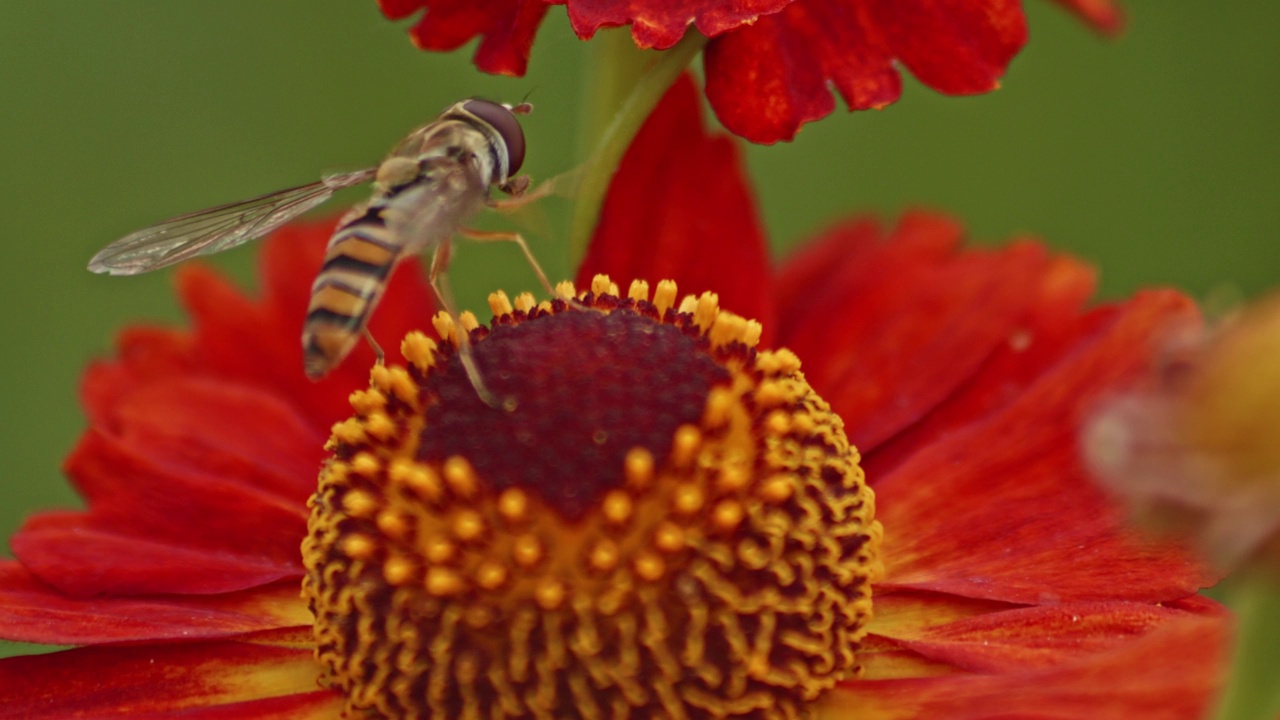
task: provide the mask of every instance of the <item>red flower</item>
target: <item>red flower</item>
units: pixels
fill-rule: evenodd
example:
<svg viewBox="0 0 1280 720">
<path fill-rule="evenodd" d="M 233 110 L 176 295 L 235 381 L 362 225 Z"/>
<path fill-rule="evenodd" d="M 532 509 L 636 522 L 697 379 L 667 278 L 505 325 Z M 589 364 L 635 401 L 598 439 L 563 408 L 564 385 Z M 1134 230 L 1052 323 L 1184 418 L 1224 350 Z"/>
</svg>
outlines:
<svg viewBox="0 0 1280 720">
<path fill-rule="evenodd" d="M 1174 292 L 1150 291 L 1120 304 L 1084 308 L 1094 283 L 1090 269 L 1026 240 L 995 250 L 962 250 L 960 227 L 943 217 L 913 212 L 886 234 L 871 220 L 844 222 L 771 271 L 733 143 L 700 130 L 695 89 L 685 80 L 671 92 L 625 159 L 582 275 L 673 276 L 682 284 L 718 288 L 722 307 L 772 319 L 765 345 L 791 347 L 860 450 L 883 528 L 883 577 L 874 587 L 874 616 L 855 658 L 864 674 L 820 696 L 823 717 L 1040 717 L 1186 718 L 1202 713 L 1221 679 L 1228 621 L 1219 607 L 1195 594 L 1211 578 L 1180 549 L 1135 537 L 1081 467 L 1076 425 L 1097 398 L 1149 369 L 1149 341 L 1165 322 L 1194 318 L 1192 303 Z M 336 501 L 332 490 L 349 474 L 378 473 L 378 458 L 354 450 L 372 435 L 393 439 L 415 399 L 402 388 L 353 395 L 361 417 L 333 429 L 332 452 L 308 531 L 306 516 L 325 437 L 371 357 L 357 354 L 319 386 L 303 380 L 297 330 L 329 225 L 298 225 L 266 243 L 262 298 L 250 302 L 206 269 L 185 268 L 178 286 L 195 323 L 192 332 L 133 328 L 121 338 L 118 358 L 92 366 L 82 389 L 91 425 L 66 465 L 89 510 L 37 515 L 12 540 L 17 561 L 0 564 L 0 635 L 17 640 L 89 647 L 0 661 L 0 680 L 10 717 L 143 716 L 338 718 L 345 699 L 321 686 L 311 614 L 299 597 L 299 546 L 336 545 L 357 557 L 378 539 L 343 529 L 372 499 L 356 490 Z M 552 428 L 517 427 L 508 435 L 464 425 L 458 443 L 497 439 L 506 449 L 489 457 L 507 470 L 550 460 L 553 468 L 577 466 L 609 438 L 576 444 L 567 421 L 629 408 L 598 403 L 600 392 L 664 398 L 669 389 L 606 384 L 617 364 L 590 360 L 604 349 L 557 340 L 550 347 L 571 359 L 553 364 L 511 355 L 521 369 L 507 377 L 533 388 L 566 368 L 581 381 L 572 397 L 551 397 Z M 351 623 L 349 636 L 318 630 L 325 683 L 335 685 L 334 647 L 379 633 L 384 611 L 355 568 L 318 573 L 309 561 L 308 598 L 321 610 L 334 598 L 314 590 L 317 581 L 356 582 L 339 620 Z M 416 266 L 400 270 L 371 330 L 381 338 L 428 325 L 430 301 Z M 464 693 L 479 647 L 433 644 L 431 657 L 397 654 L 397 666 L 458 668 L 428 686 L 401 686 L 408 696 Z M 573 493 L 578 472 L 556 476 L 556 489 L 578 499 L 583 524 L 626 515 L 631 505 L 594 506 Z M 496 298 L 500 321 L 476 349 L 543 312 L 517 299 L 517 317 Z M 751 329 L 741 324 L 706 352 L 748 357 Z M 475 494 L 479 474 L 443 471 L 448 493 Z M 708 302 L 695 301 L 686 315 L 666 314 L 692 337 Z M 433 375 L 380 369 L 374 389 Z M 390 536 L 405 533 L 406 516 L 379 514 L 376 525 Z M 463 611 L 449 628 L 485 627 L 493 618 Z M 627 460 L 628 478 L 652 482 L 652 466 Z M 520 455 L 524 429 L 551 458 Z M 333 527 L 316 518 L 335 503 L 349 513 Z M 419 337 L 405 345 L 411 368 L 424 368 Z M 452 578 L 429 576 L 425 588 L 447 597 Z M 675 138 L 695 148 L 676 157 L 657 151 Z M 464 512 L 453 516 L 453 531 L 482 531 Z M 723 178 L 700 194 L 680 191 L 688 181 Z M 418 630 L 398 625 L 399 648 L 412 647 Z M 390 582 L 414 569 L 388 562 L 382 571 Z M 565 597 L 561 589 L 535 595 L 545 609 Z M 705 516 L 731 529 L 736 518 L 717 509 Z M 828 411 L 810 394 L 802 403 L 815 418 Z M 451 548 L 427 541 L 422 552 L 444 558 Z M 595 279 L 585 302 L 598 302 L 607 285 Z M 465 391 L 445 415 L 479 402 Z M 800 432 L 801 420 L 779 415 L 784 432 Z M 577 323 L 606 316 L 562 308 Z M 437 492 L 427 472 L 406 483 Z M 646 666 L 638 681 L 664 677 L 664 668 Z M 518 502 L 501 512 L 531 522 Z M 864 523 L 864 539 L 874 549 L 879 531 Z M 356 668 L 377 667 L 374 655 L 361 655 Z M 727 465 L 717 482 L 736 482 Z M 753 667 L 745 653 L 728 661 Z"/>
<path fill-rule="evenodd" d="M 722 123 L 736 134 L 759 144 L 791 139 L 803 124 L 829 115 L 836 106 L 829 89 L 834 87 L 852 110 L 882 108 L 896 101 L 902 91 L 898 65 L 907 67 L 922 83 L 944 94 L 963 95 L 992 91 L 1026 40 L 1027 30 L 1020 0 L 660 0 L 636 1 L 558 0 L 566 5 L 573 29 L 580 38 L 589 39 L 601 28 L 629 24 L 637 47 L 668 49 L 683 37 L 690 25 L 711 39 L 704 54 L 708 99 Z M 479 3 L 452 0 L 378 0 L 385 15 L 396 20 L 426 10 L 409 34 L 421 49 L 453 50 L 476 35 L 484 36 L 475 59 L 478 68 L 490 73 L 524 75 L 533 39 L 549 0 L 488 0 Z M 1056 0 L 1104 32 L 1117 33 L 1123 19 L 1112 0 Z"/>
</svg>

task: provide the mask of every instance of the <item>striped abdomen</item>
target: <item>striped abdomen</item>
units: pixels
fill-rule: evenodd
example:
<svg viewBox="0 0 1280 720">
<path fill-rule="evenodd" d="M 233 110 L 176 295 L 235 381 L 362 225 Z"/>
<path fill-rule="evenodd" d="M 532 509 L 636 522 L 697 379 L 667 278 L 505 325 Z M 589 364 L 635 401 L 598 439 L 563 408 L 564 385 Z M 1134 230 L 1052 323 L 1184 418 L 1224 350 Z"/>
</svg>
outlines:
<svg viewBox="0 0 1280 720">
<path fill-rule="evenodd" d="M 371 208 L 367 213 L 346 224 L 334 233 L 327 247 L 324 263 L 314 283 L 302 336 L 305 372 L 313 380 L 325 375 L 345 357 L 359 340 L 369 318 L 403 249 L 395 234 L 387 230 L 380 209 Z"/>
</svg>

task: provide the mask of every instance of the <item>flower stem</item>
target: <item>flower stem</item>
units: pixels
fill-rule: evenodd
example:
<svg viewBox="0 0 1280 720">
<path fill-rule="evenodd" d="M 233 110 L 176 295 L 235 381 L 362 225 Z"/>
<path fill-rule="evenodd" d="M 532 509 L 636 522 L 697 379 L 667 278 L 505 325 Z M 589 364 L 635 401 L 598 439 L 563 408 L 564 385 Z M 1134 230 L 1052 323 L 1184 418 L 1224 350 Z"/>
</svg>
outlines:
<svg viewBox="0 0 1280 720">
<path fill-rule="evenodd" d="M 656 54 L 636 47 L 627 26 L 601 30 L 591 42 L 594 50 L 586 71 L 585 88 L 579 139 L 578 158 L 588 158 L 634 87 L 638 84 L 656 58 Z"/>
<path fill-rule="evenodd" d="M 1273 720 L 1280 712 L 1280 682 L 1276 674 L 1277 649 L 1280 645 L 1280 585 L 1263 573 L 1253 573 L 1249 577 L 1244 577 L 1230 595 L 1231 605 L 1238 615 L 1235 651 L 1229 683 L 1215 715 L 1216 720 Z"/>
<path fill-rule="evenodd" d="M 570 250 L 572 263 L 576 265 L 584 254 L 597 220 L 610 181 L 632 139 L 665 92 L 704 46 L 708 38 L 690 28 L 680 42 L 666 51 L 662 51 L 642 74 L 636 70 L 643 67 L 635 61 L 651 54 L 617 47 L 620 42 L 630 43 L 629 35 L 611 39 L 615 47 L 606 46 L 604 61 L 592 74 L 598 108 L 616 108 L 605 129 L 597 131 L 605 114 L 601 112 L 587 118 L 588 137 L 598 137 L 578 175 L 577 193 L 570 224 Z M 630 92 L 622 92 L 630 84 Z"/>
</svg>

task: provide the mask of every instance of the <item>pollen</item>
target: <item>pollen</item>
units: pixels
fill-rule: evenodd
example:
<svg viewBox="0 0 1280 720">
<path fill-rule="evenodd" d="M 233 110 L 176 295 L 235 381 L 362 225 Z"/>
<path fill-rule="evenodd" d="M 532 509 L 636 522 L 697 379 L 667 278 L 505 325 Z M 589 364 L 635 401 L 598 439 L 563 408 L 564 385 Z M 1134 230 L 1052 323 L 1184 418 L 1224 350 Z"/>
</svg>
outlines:
<svg viewBox="0 0 1280 720">
<path fill-rule="evenodd" d="M 806 383 L 794 352 L 759 349 L 761 324 L 722 310 L 716 293 L 680 296 L 674 281 L 618 283 L 600 274 L 581 290 L 562 282 L 548 301 L 496 292 L 488 298 L 494 321 L 482 327 L 471 314 L 434 317 L 435 339 L 411 332 L 400 346 L 407 365 L 374 367 L 369 388 L 351 394 L 352 417 L 334 427 L 304 543 L 304 596 L 311 607 L 322 684 L 346 695 L 346 716 L 394 718 L 597 718 L 776 719 L 805 717 L 816 698 L 859 673 L 857 650 L 871 615 L 870 584 L 882 574 L 874 499 L 840 421 Z M 480 399 L 459 355 L 464 341 L 489 393 L 503 400 L 494 407 Z"/>
<path fill-rule="evenodd" d="M 401 348 L 402 354 L 409 363 L 420 372 L 426 373 L 434 363 L 435 353 L 438 347 L 436 342 L 419 331 L 409 332 L 402 342 Z M 364 412 L 353 399 L 353 408 L 358 413 Z"/>
<path fill-rule="evenodd" d="M 480 514 L 471 510 L 465 510 L 458 513 L 452 523 L 453 534 L 462 542 L 468 542 L 476 540 L 485 532 L 485 523 Z"/>
<path fill-rule="evenodd" d="M 613 490 L 603 499 L 601 510 L 604 517 L 608 522 L 619 525 L 626 523 L 630 518 L 634 507 L 631 499 L 625 491 Z"/>
<path fill-rule="evenodd" d="M 654 472 L 654 457 L 647 449 L 637 447 L 629 450 L 625 457 L 623 470 L 628 486 L 638 490 L 643 490 L 649 485 L 653 478 Z"/>
<path fill-rule="evenodd" d="M 510 526 L 515 526 L 527 520 L 528 518 L 529 500 L 527 494 L 517 488 L 508 488 L 499 495 L 497 502 L 497 510 L 502 519 Z"/>
</svg>

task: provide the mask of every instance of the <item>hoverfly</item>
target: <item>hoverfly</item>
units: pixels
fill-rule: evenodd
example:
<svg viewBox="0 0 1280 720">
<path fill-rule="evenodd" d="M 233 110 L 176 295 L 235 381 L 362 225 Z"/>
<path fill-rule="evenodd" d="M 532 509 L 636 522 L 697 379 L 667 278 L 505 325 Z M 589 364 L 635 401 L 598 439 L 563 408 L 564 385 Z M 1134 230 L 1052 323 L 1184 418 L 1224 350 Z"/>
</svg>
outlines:
<svg viewBox="0 0 1280 720">
<path fill-rule="evenodd" d="M 91 259 L 88 269 L 99 274 L 130 275 L 161 269 L 194 257 L 218 253 L 263 236 L 328 199 L 337 190 L 373 180 L 373 197 L 343 217 L 327 246 L 324 263 L 315 280 L 302 334 L 305 373 L 317 380 L 341 362 L 363 335 L 382 360 L 381 350 L 368 332 L 367 323 L 397 262 L 414 253 L 432 250 L 429 282 L 447 312 L 457 318 L 444 276 L 454 234 L 481 240 L 508 240 L 518 244 L 549 296 L 553 288 L 522 237 L 515 233 L 481 233 L 465 230 L 463 224 L 484 207 L 512 206 L 535 198 L 541 192 L 528 193 L 528 176 L 514 177 L 525 157 L 525 139 L 517 116 L 533 110 L 528 103 L 512 106 L 474 98 L 456 102 L 431 122 L 407 135 L 377 167 L 328 176 L 312 183 L 172 218 L 128 235 L 108 245 Z M 461 331 L 459 355 L 479 395 L 490 401 Z M 490 197 L 491 187 L 512 196 L 504 201 Z"/>
</svg>

